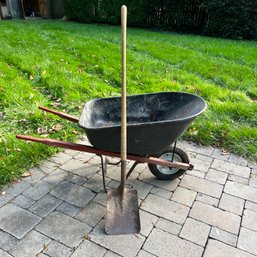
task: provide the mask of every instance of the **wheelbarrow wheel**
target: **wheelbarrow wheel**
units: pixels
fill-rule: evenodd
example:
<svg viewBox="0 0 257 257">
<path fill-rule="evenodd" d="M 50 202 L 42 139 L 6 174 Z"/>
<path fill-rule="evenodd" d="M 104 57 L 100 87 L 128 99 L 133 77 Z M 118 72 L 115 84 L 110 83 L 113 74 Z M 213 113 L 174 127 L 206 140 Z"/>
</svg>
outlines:
<svg viewBox="0 0 257 257">
<path fill-rule="evenodd" d="M 177 168 L 170 168 L 165 166 L 150 164 L 148 164 L 148 166 L 153 175 L 159 179 L 164 180 L 171 180 L 176 178 L 179 177 L 185 173 L 185 170 L 184 170 Z M 177 147 L 175 148 L 175 152 L 172 145 L 154 157 L 160 158 L 162 159 L 171 161 L 172 160 L 173 152 L 174 151 L 174 156 L 173 161 L 176 162 L 189 163 L 189 159 L 187 154 L 181 149 Z"/>
</svg>

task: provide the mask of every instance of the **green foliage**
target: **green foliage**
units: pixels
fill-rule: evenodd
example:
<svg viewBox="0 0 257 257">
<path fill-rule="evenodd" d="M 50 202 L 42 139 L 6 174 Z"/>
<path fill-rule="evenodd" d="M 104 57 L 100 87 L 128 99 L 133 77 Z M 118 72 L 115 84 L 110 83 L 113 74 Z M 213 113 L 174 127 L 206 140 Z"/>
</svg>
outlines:
<svg viewBox="0 0 257 257">
<path fill-rule="evenodd" d="M 64 0 L 66 13 L 71 19 L 82 22 L 93 22 L 115 24 L 120 24 L 120 6 L 125 3 L 128 7 L 128 25 L 132 26 L 148 28 L 149 27 L 188 33 L 193 33 L 230 38 L 243 39 L 257 39 L 257 0 L 185 0 L 181 1 L 177 0 L 128 0 L 124 1 L 116 0 Z"/>
<path fill-rule="evenodd" d="M 97 14 L 95 11 L 95 5 L 97 1 L 95 0 L 89 0 L 91 1 L 85 0 L 66 0 L 64 3 L 65 12 L 76 21 L 82 22 L 86 22 L 88 23 L 93 22 L 96 20 Z"/>
<path fill-rule="evenodd" d="M 231 38 L 237 38 L 252 39 L 257 38 L 257 1 L 245 0 L 216 0 L 208 2 L 208 12 L 209 16 L 208 25 L 206 25 L 206 31 L 209 35 L 226 37 Z"/>
</svg>

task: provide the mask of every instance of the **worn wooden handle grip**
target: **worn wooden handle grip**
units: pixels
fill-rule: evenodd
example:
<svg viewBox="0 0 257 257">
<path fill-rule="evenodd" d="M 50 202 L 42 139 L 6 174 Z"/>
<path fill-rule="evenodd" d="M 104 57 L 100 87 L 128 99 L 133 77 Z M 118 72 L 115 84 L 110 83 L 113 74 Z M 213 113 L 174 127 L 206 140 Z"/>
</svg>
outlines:
<svg viewBox="0 0 257 257">
<path fill-rule="evenodd" d="M 62 112 L 60 112 L 53 110 L 47 108 L 42 106 L 37 107 L 41 110 L 54 114 L 64 119 L 74 122 L 74 123 L 78 123 L 79 121 L 79 119 L 78 118 Z"/>
</svg>

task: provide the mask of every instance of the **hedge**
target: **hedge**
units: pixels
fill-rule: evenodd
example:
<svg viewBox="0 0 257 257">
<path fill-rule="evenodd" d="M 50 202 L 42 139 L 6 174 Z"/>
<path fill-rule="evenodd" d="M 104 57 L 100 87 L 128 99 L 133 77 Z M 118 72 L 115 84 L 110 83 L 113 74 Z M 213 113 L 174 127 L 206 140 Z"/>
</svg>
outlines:
<svg viewBox="0 0 257 257">
<path fill-rule="evenodd" d="M 64 0 L 66 16 L 78 22 L 120 24 L 120 6 L 125 3 L 128 7 L 128 25 L 132 26 L 148 28 L 157 28 L 167 30 L 190 33 L 240 39 L 257 39 L 257 0 L 243 0 L 126 0 L 122 1 L 118 0 Z"/>
</svg>

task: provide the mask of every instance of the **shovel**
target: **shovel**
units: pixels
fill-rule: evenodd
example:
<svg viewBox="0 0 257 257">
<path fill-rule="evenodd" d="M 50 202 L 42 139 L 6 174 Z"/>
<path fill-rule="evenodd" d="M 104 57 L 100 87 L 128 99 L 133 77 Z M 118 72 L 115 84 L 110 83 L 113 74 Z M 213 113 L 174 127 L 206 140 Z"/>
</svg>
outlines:
<svg viewBox="0 0 257 257">
<path fill-rule="evenodd" d="M 111 235 L 118 234 L 132 234 L 139 233 L 140 229 L 140 225 L 137 190 L 129 189 L 125 187 L 126 183 L 126 169 L 127 147 L 127 129 L 126 125 L 127 121 L 126 108 L 126 36 L 127 14 L 127 8 L 124 4 L 121 8 L 121 16 L 122 38 L 122 85 L 121 118 L 121 182 L 118 188 L 114 190 L 107 190 L 107 208 L 105 229 L 106 233 Z"/>
</svg>

